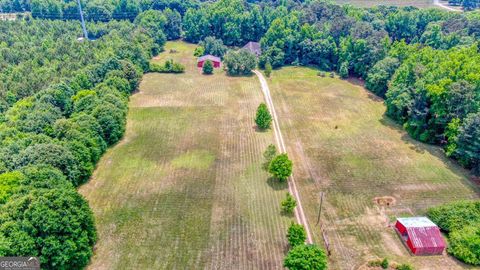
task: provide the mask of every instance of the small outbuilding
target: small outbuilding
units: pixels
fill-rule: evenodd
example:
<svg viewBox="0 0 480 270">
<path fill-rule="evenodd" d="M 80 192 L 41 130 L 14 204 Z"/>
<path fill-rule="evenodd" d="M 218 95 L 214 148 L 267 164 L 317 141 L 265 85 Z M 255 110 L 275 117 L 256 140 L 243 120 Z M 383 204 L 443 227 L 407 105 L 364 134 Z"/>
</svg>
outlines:
<svg viewBox="0 0 480 270">
<path fill-rule="evenodd" d="M 219 68 L 221 65 L 221 59 L 218 57 L 211 55 L 205 55 L 203 56 L 198 58 L 197 63 L 197 67 L 202 68 L 204 64 L 207 60 L 210 60 L 215 68 Z"/>
<path fill-rule="evenodd" d="M 253 54 L 257 56 L 258 58 L 262 53 L 262 51 L 260 43 L 256 42 L 249 42 L 242 48 L 249 51 Z"/>
<path fill-rule="evenodd" d="M 438 226 L 426 217 L 410 217 L 408 218 L 398 218 L 396 223 L 395 228 L 407 246 L 414 255 L 440 255 L 444 252 L 446 245 Z"/>
</svg>

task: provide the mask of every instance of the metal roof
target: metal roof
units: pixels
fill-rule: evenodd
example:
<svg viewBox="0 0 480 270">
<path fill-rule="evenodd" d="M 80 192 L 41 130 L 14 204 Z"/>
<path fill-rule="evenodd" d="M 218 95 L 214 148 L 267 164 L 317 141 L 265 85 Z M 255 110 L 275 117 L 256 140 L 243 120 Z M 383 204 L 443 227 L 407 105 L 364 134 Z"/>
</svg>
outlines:
<svg viewBox="0 0 480 270">
<path fill-rule="evenodd" d="M 412 243 L 414 247 L 418 248 L 441 247 L 445 247 L 445 242 L 442 237 L 438 227 L 411 227 L 407 229 L 408 236 Z"/>
<path fill-rule="evenodd" d="M 401 224 L 407 228 L 411 228 L 426 227 L 437 227 L 437 225 L 431 221 L 431 220 L 426 217 L 410 217 L 406 218 L 397 218 L 397 219 Z"/>
<path fill-rule="evenodd" d="M 255 54 L 258 56 L 262 54 L 261 46 L 260 43 L 256 42 L 249 42 L 242 48 L 245 49 L 246 49 Z"/>
<path fill-rule="evenodd" d="M 221 62 L 221 59 L 218 57 L 211 55 L 205 55 L 201 57 L 199 57 L 197 62 L 201 62 L 203 61 L 210 60 L 216 62 Z"/>
</svg>

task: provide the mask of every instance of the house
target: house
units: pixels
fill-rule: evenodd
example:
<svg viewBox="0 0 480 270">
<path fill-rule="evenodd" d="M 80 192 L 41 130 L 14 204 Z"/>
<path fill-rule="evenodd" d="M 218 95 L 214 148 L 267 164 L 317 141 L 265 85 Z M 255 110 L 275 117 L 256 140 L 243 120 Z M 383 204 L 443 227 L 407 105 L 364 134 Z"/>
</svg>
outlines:
<svg viewBox="0 0 480 270">
<path fill-rule="evenodd" d="M 200 68 L 202 68 L 205 62 L 205 61 L 210 60 L 215 68 L 219 68 L 221 64 L 221 59 L 218 57 L 211 55 L 205 55 L 203 56 L 198 58 L 197 62 L 197 66 Z"/>
<path fill-rule="evenodd" d="M 432 222 L 431 220 L 426 217 L 411 217 L 407 218 L 398 218 L 396 223 L 395 228 L 407 246 L 414 255 L 441 255 L 444 251 L 446 246 L 445 242 L 437 225 Z"/>
<path fill-rule="evenodd" d="M 255 54 L 258 58 L 262 53 L 262 51 L 260 43 L 256 42 L 249 42 L 242 48 L 249 51 L 253 54 Z"/>
</svg>

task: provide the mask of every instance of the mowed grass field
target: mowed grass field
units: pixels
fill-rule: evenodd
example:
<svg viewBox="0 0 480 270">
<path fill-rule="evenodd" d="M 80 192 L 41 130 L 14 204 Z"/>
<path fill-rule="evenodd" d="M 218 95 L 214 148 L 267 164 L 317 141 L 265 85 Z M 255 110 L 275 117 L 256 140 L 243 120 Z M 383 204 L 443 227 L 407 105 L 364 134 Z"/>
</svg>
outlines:
<svg viewBox="0 0 480 270">
<path fill-rule="evenodd" d="M 410 263 L 418 269 L 461 269 L 466 267 L 448 256 L 414 257 L 410 255 L 390 225 L 396 217 L 423 215 L 429 207 L 456 200 L 478 198 L 478 189 L 471 184 L 468 173 L 444 157 L 440 148 L 423 144 L 411 139 L 400 127 L 384 116 L 385 108 L 382 100 L 370 94 L 361 86 L 335 78 L 320 78 L 315 69 L 287 67 L 273 73 L 269 82 L 289 154 L 294 161 L 294 171 L 303 204 L 317 243 L 323 244 L 320 227 L 315 225 L 319 207 L 319 192 L 323 191 L 326 195 L 321 220 L 332 249 L 332 269 L 358 269 L 370 259 L 386 257 L 400 263 Z"/>
<path fill-rule="evenodd" d="M 350 4 L 354 6 L 361 7 L 373 7 L 381 5 L 390 6 L 397 6 L 399 7 L 412 6 L 420 8 L 431 8 L 438 7 L 434 5 L 433 0 L 335 0 L 336 3 L 341 4 Z"/>
<path fill-rule="evenodd" d="M 180 42 L 171 42 L 166 44 L 166 51 L 153 61 L 162 62 L 171 57 L 187 66 L 186 74 L 148 74 L 144 76 L 139 92 L 131 97 L 125 138 L 105 154 L 91 180 L 79 190 L 88 200 L 95 214 L 99 237 L 89 269 L 280 269 L 287 246 L 285 232 L 293 218 L 280 215 L 280 203 L 288 189 L 268 180 L 268 174 L 261 168 L 263 161 L 262 153 L 274 140 L 272 132 L 256 132 L 253 120 L 257 105 L 264 100 L 257 77 L 230 78 L 222 70 L 216 70 L 213 76 L 204 76 L 196 67 L 196 60 L 193 56 L 194 46 Z"/>
</svg>

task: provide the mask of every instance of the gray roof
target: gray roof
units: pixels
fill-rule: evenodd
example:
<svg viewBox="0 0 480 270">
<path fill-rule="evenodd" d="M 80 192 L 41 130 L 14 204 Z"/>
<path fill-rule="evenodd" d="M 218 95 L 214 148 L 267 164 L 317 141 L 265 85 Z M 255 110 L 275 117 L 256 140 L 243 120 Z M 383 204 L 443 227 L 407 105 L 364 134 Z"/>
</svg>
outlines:
<svg viewBox="0 0 480 270">
<path fill-rule="evenodd" d="M 262 51 L 260 43 L 256 42 L 249 42 L 242 48 L 248 50 L 252 53 L 258 56 L 260 56 L 262 53 Z"/>
<path fill-rule="evenodd" d="M 197 61 L 198 62 L 200 62 L 208 60 L 215 62 L 221 62 L 221 59 L 218 57 L 211 55 L 205 55 L 200 57 L 199 57 Z"/>
</svg>

